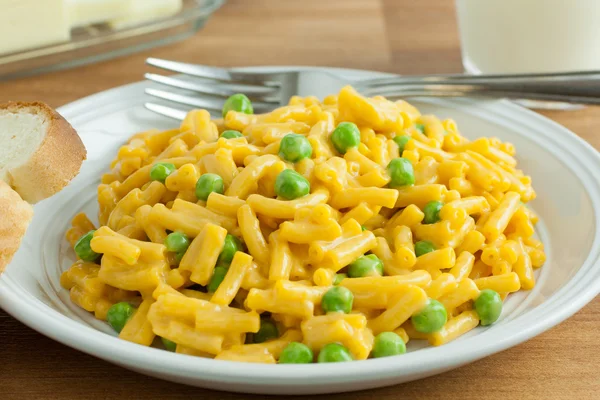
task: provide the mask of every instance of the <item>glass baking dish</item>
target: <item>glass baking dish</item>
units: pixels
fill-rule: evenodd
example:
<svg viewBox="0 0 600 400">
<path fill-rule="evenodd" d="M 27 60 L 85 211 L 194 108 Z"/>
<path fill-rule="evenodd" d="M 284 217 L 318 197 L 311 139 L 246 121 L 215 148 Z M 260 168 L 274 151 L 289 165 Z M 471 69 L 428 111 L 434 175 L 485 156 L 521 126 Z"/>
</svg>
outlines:
<svg viewBox="0 0 600 400">
<path fill-rule="evenodd" d="M 173 16 L 140 25 L 117 30 L 111 28 L 106 24 L 99 24 L 73 29 L 70 41 L 4 55 L 0 55 L 0 81 L 78 66 L 129 54 L 184 39 L 196 33 L 216 10 L 222 6 L 225 0 L 183 0 L 183 8 L 179 13 Z"/>
</svg>

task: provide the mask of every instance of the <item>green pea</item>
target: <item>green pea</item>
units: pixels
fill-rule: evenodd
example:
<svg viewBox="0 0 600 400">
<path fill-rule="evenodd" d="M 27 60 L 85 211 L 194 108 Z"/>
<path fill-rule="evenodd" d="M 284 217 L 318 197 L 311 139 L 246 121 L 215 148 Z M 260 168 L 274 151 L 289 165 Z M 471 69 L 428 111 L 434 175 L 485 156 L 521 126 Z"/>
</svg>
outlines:
<svg viewBox="0 0 600 400">
<path fill-rule="evenodd" d="M 352 361 L 353 358 L 349 350 L 344 346 L 338 343 L 329 343 L 322 348 L 318 356 L 317 362 L 321 363 L 336 362 L 341 362 Z"/>
<path fill-rule="evenodd" d="M 432 224 L 438 222 L 440 219 L 439 213 L 444 204 L 440 201 L 430 201 L 425 205 L 423 209 L 424 215 L 423 224 Z"/>
<path fill-rule="evenodd" d="M 227 267 L 222 266 L 218 266 L 214 268 L 213 274 L 207 287 L 209 293 L 214 293 L 218 288 L 224 279 L 228 271 Z"/>
<path fill-rule="evenodd" d="M 502 299 L 496 291 L 489 289 L 483 289 L 480 293 L 474 303 L 474 307 L 480 319 L 481 325 L 485 326 L 490 325 L 497 321 L 501 314 L 503 305 Z"/>
<path fill-rule="evenodd" d="M 432 242 L 428 241 L 419 241 L 414 244 L 415 255 L 418 257 L 427 253 L 429 253 L 435 250 L 435 247 Z"/>
<path fill-rule="evenodd" d="M 99 254 L 95 252 L 91 249 L 91 241 L 96 230 L 92 230 L 80 237 L 74 246 L 74 250 L 76 254 L 81 260 L 86 261 L 95 261 L 99 256 Z"/>
<path fill-rule="evenodd" d="M 271 339 L 275 339 L 279 337 L 279 333 L 277 327 L 274 322 L 267 318 L 262 318 L 261 321 L 259 331 L 253 334 L 253 339 L 254 343 L 262 343 L 266 341 Z"/>
<path fill-rule="evenodd" d="M 325 313 L 332 312 L 338 312 L 349 313 L 352 309 L 353 302 L 354 296 L 350 290 L 344 287 L 340 286 L 334 286 L 327 291 L 322 297 L 321 306 Z"/>
<path fill-rule="evenodd" d="M 163 337 L 161 337 L 161 340 L 164 346 L 167 351 L 175 352 L 176 350 L 177 344 L 174 342 L 170 340 Z"/>
<path fill-rule="evenodd" d="M 179 232 L 171 232 L 166 238 L 164 243 L 168 251 L 178 253 L 184 254 L 189 246 L 190 242 L 186 234 Z"/>
<path fill-rule="evenodd" d="M 375 358 L 385 357 L 390 356 L 404 354 L 406 351 L 406 346 L 404 342 L 400 336 L 393 332 L 382 332 L 375 337 L 372 352 L 372 356 Z"/>
<path fill-rule="evenodd" d="M 447 321 L 447 313 L 445 308 L 441 302 L 430 298 L 425 307 L 418 313 L 413 315 L 411 319 L 413 326 L 418 332 L 425 333 L 433 333 L 441 330 Z"/>
<path fill-rule="evenodd" d="M 278 363 L 283 364 L 295 364 L 312 363 L 314 358 L 312 350 L 304 344 L 297 342 L 291 342 L 284 348 L 280 355 Z"/>
<path fill-rule="evenodd" d="M 275 193 L 279 196 L 287 200 L 293 200 L 308 195 L 310 192 L 310 185 L 309 181 L 297 172 L 291 169 L 286 169 L 277 176 L 275 183 Z"/>
<path fill-rule="evenodd" d="M 234 94 L 228 98 L 225 102 L 222 111 L 222 115 L 224 119 L 229 111 L 234 111 L 243 113 L 248 114 L 252 114 L 254 113 L 251 101 L 246 95 L 242 94 Z"/>
<path fill-rule="evenodd" d="M 176 170 L 176 166 L 171 163 L 157 163 L 151 166 L 150 173 L 150 179 L 154 181 L 158 181 L 164 183 L 167 177 L 171 174 Z"/>
<path fill-rule="evenodd" d="M 180 251 L 182 252 L 177 252 L 175 255 L 175 259 L 178 265 L 180 263 L 182 259 L 185 254 L 185 251 Z"/>
<path fill-rule="evenodd" d="M 425 125 L 421 123 L 416 123 L 415 125 L 415 129 L 419 130 L 421 133 L 425 133 Z"/>
<path fill-rule="evenodd" d="M 220 254 L 218 258 L 217 264 L 229 265 L 233 259 L 234 256 L 237 251 L 243 251 L 243 245 L 240 239 L 230 234 L 227 234 L 224 243 L 223 247 Z"/>
<path fill-rule="evenodd" d="M 357 259 L 349 265 L 347 270 L 348 276 L 352 278 L 372 276 L 383 276 L 383 263 L 377 256 L 373 254 L 368 255 L 362 256 Z"/>
<path fill-rule="evenodd" d="M 238 131 L 234 130 L 227 130 L 223 132 L 220 137 L 227 139 L 230 139 L 239 138 L 243 137 L 242 133 Z"/>
<path fill-rule="evenodd" d="M 220 194 L 224 194 L 224 181 L 219 175 L 211 173 L 207 173 L 202 175 L 201 175 L 196 184 L 195 192 L 197 199 L 206 201 L 211 192 L 215 192 Z"/>
<path fill-rule="evenodd" d="M 393 141 L 398 145 L 400 157 L 402 154 L 408 141 L 411 140 L 411 137 L 407 135 L 400 135 L 393 138 Z"/>
<path fill-rule="evenodd" d="M 360 144 L 360 132 L 356 124 L 349 122 L 341 122 L 335 129 L 332 133 L 330 137 L 332 143 L 335 148 L 339 153 L 344 154 L 351 148 L 356 147 Z"/>
<path fill-rule="evenodd" d="M 415 182 L 414 170 L 411 162 L 407 159 L 399 157 L 394 159 L 389 163 L 387 168 L 391 179 L 389 186 L 394 188 L 413 185 Z"/>
<path fill-rule="evenodd" d="M 112 328 L 117 332 L 120 333 L 129 319 L 137 309 L 127 302 L 121 302 L 115 304 L 110 307 L 107 313 L 107 321 Z"/>
<path fill-rule="evenodd" d="M 348 277 L 347 274 L 343 273 L 336 273 L 333 280 L 333 285 L 336 286 L 340 284 L 342 280 Z"/>
<path fill-rule="evenodd" d="M 306 158 L 310 158 L 312 154 L 312 147 L 309 141 L 304 135 L 294 133 L 290 133 L 284 136 L 280 142 L 279 155 L 284 160 L 294 163 Z"/>
</svg>

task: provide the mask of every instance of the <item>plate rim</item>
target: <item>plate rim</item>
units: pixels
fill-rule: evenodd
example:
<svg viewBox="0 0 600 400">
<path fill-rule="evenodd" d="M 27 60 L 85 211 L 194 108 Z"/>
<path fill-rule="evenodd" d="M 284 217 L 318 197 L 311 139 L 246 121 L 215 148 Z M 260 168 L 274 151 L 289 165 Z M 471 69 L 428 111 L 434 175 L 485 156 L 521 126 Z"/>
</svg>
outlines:
<svg viewBox="0 0 600 400">
<path fill-rule="evenodd" d="M 407 374 L 423 374 L 430 375 L 471 362 L 524 342 L 567 319 L 591 301 L 600 291 L 600 276 L 584 285 L 568 305 L 552 311 L 550 316 L 546 309 L 551 308 L 553 298 L 562 297 L 575 291 L 577 284 L 583 285 L 575 279 L 584 272 L 580 270 L 559 289 L 549 301 L 530 311 L 546 311 L 538 320 L 528 323 L 522 330 L 490 343 L 486 343 L 488 331 L 469 339 L 481 345 L 471 347 L 446 345 L 442 347 L 421 349 L 412 354 L 418 354 L 422 357 L 404 355 L 402 359 L 396 358 L 367 360 L 360 363 L 345 363 L 337 365 L 335 370 L 329 369 L 325 375 L 326 366 L 310 365 L 258 365 L 227 361 L 189 357 L 129 343 L 81 324 L 51 309 L 23 288 L 20 289 L 29 295 L 30 299 L 19 298 L 7 290 L 0 290 L 0 306 L 11 315 L 33 329 L 70 347 L 120 365 L 139 366 L 146 364 L 149 370 L 161 371 L 164 375 L 244 384 L 251 386 L 281 386 L 328 383 L 332 385 L 356 381 L 356 376 L 361 376 L 360 382 L 370 382 Z M 588 143 L 566 128 L 544 116 L 505 100 L 493 101 L 492 107 L 532 121 L 538 126 L 548 127 L 573 141 L 572 147 L 580 146 L 586 153 L 600 167 L 600 154 Z M 72 102 L 58 109 L 67 119 L 87 104 L 122 91 L 142 87 L 144 80 L 106 90 Z M 273 72 L 294 69 L 316 69 L 320 67 L 266 66 L 236 68 L 241 71 Z M 340 68 L 322 68 L 332 72 L 360 74 L 366 76 L 385 76 L 391 74 L 372 71 Z M 592 269 L 600 264 L 598 255 L 591 261 L 590 256 L 600 248 L 597 232 L 590 253 L 582 265 Z M 479 106 L 482 100 L 460 99 L 468 106 Z M 0 287 L 15 287 L 18 283 L 0 279 Z M 595 199 L 590 197 L 598 219 L 600 197 Z M 44 313 L 39 304 L 50 309 L 54 313 Z M 69 323 L 76 323 L 80 329 L 69 329 Z M 440 349 L 444 349 L 446 354 L 442 354 L 444 361 L 440 360 Z M 441 100 L 440 103 L 451 104 L 452 100 Z M 111 354 L 124 357 L 119 359 Z"/>
</svg>

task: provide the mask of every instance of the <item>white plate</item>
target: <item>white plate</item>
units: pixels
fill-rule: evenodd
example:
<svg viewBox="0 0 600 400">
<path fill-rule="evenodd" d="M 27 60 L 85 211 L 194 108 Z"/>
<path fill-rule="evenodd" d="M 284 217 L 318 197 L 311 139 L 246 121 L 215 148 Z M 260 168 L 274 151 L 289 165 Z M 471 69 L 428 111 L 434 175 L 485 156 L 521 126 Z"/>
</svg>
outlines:
<svg viewBox="0 0 600 400">
<path fill-rule="evenodd" d="M 501 320 L 489 328 L 478 328 L 446 346 L 416 350 L 415 342 L 410 342 L 409 353 L 401 356 L 331 365 L 259 365 L 198 358 L 145 347 L 119 340 L 107 326 L 71 303 L 67 292 L 59 286 L 59 274 L 69 266 L 71 254 L 63 237 L 71 218 L 82 210 L 93 215 L 97 212 L 95 187 L 102 171 L 106 171 L 117 149 L 131 134 L 144 129 L 173 127 L 174 122 L 155 115 L 143 108 L 142 104 L 149 99 L 142 92 L 147 83 L 141 82 L 94 95 L 63 107 L 59 110 L 79 131 L 88 150 L 88 157 L 79 176 L 63 192 L 35 206 L 35 216 L 20 250 L 0 280 L 0 307 L 30 327 L 64 344 L 135 371 L 168 380 L 220 390 L 276 394 L 308 394 L 358 390 L 400 383 L 444 372 L 523 342 L 561 322 L 581 308 L 600 292 L 600 240 L 596 233 L 600 217 L 600 185 L 596 177 L 600 167 L 600 156 L 593 148 L 563 127 L 537 114 L 505 101 L 447 100 L 429 100 L 416 102 L 424 112 L 455 118 L 461 131 L 469 137 L 496 136 L 516 144 L 521 168 L 531 175 L 539 197 L 532 204 L 541 217 L 538 233 L 546 245 L 548 261 L 541 270 L 535 290 L 515 294 L 508 299 Z M 373 77 L 378 74 L 364 71 L 335 70 L 349 78 Z M 312 82 L 310 90 L 320 96 L 318 82 Z M 278 68 L 252 68 L 257 71 L 273 71 Z"/>
</svg>

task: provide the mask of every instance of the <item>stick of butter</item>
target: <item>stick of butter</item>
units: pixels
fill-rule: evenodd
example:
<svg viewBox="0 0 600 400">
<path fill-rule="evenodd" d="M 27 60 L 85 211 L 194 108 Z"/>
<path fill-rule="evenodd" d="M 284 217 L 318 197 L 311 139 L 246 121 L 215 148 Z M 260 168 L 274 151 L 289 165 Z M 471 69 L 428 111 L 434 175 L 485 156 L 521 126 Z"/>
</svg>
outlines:
<svg viewBox="0 0 600 400">
<path fill-rule="evenodd" d="M 171 16 L 179 12 L 182 8 L 182 0 L 130 0 L 121 5 L 126 11 L 125 16 L 108 21 L 111 27 L 115 29 L 120 29 Z"/>
<path fill-rule="evenodd" d="M 0 54 L 18 51 L 70 40 L 70 27 L 64 0 L 0 0 Z"/>
<path fill-rule="evenodd" d="M 62 42 L 69 41 L 71 28 L 101 23 L 107 23 L 114 29 L 121 29 L 174 15 L 182 9 L 182 0 L 0 0 L 0 54 L 10 53 Z"/>
<path fill-rule="evenodd" d="M 70 24 L 72 28 L 94 24 L 103 23 L 107 21 L 125 17 L 132 1 L 133 0 L 66 0 Z"/>
</svg>

